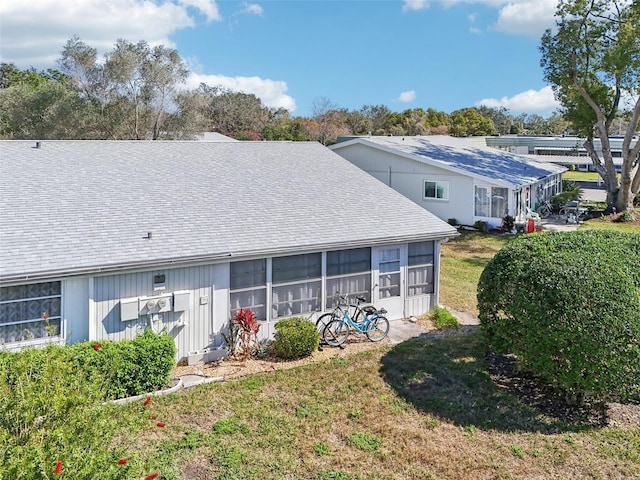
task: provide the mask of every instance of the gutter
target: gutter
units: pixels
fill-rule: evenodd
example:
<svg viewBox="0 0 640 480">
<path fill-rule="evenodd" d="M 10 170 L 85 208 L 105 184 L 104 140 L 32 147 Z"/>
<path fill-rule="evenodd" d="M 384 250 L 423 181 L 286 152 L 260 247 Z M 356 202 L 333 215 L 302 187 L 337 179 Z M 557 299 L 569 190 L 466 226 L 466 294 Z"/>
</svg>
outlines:
<svg viewBox="0 0 640 480">
<path fill-rule="evenodd" d="M 365 247 L 387 244 L 393 244 L 419 241 L 438 240 L 445 242 L 460 235 L 453 227 L 450 233 L 443 232 L 423 235 L 410 235 L 399 237 L 380 237 L 376 239 L 353 241 L 349 242 L 321 243 L 288 247 L 276 249 L 270 249 L 230 252 L 184 257 L 177 257 L 165 259 L 130 262 L 100 266 L 53 270 L 0 276 L 0 286 L 25 282 L 30 282 L 54 278 L 62 278 L 101 274 L 121 273 L 139 270 L 146 270 L 154 268 L 180 267 L 217 262 L 234 258 L 239 260 L 254 257 L 264 257 L 279 256 L 317 251 Z"/>
</svg>

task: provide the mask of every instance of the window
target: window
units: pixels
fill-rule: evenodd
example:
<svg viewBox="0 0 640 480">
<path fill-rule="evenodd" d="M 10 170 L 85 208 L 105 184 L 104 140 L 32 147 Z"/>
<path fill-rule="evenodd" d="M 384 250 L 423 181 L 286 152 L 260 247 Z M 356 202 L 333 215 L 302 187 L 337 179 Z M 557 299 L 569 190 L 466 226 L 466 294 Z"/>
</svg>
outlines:
<svg viewBox="0 0 640 480">
<path fill-rule="evenodd" d="M 407 296 L 413 296 L 434 293 L 433 278 L 434 250 L 434 241 L 425 241 L 427 242 L 411 243 L 408 246 L 408 278 L 407 285 L 408 289 Z"/>
<path fill-rule="evenodd" d="M 351 300 L 355 300 L 355 297 L 360 296 L 365 297 L 366 301 L 370 301 L 371 285 L 371 248 L 353 249 L 327 252 L 326 263 L 327 261 L 326 298 L 327 309 L 338 304 L 338 294 L 348 295 Z"/>
<path fill-rule="evenodd" d="M 34 284 L 4 287 L 0 287 L 0 344 L 43 338 L 61 334 L 61 282 L 47 282 Z"/>
<path fill-rule="evenodd" d="M 388 248 L 380 251 L 379 264 L 379 298 L 385 298 L 400 296 L 400 248 Z"/>
<path fill-rule="evenodd" d="M 508 213 L 508 188 L 496 187 L 475 186 L 475 191 L 474 212 L 475 216 L 498 218 L 501 218 Z"/>
<path fill-rule="evenodd" d="M 230 270 L 230 304 L 232 317 L 241 308 L 246 309 L 250 309 L 256 313 L 256 317 L 262 320 L 266 319 L 266 259 L 258 259 L 231 263 Z"/>
<path fill-rule="evenodd" d="M 424 199 L 435 199 L 448 200 L 449 184 L 448 182 L 436 181 L 425 181 L 424 186 Z"/>
<path fill-rule="evenodd" d="M 272 318 L 295 315 L 311 312 L 320 308 L 321 272 L 322 257 L 320 253 L 307 254 L 272 258 Z"/>
</svg>

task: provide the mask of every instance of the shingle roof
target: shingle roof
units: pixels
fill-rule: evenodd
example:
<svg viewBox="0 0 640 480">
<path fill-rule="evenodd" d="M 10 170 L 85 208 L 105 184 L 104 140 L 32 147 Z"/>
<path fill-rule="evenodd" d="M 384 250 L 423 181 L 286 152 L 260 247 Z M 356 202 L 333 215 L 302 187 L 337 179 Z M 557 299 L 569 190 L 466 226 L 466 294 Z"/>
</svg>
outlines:
<svg viewBox="0 0 640 480">
<path fill-rule="evenodd" d="M 529 158 L 487 147 L 477 142 L 471 142 L 465 139 L 446 136 L 407 136 L 403 137 L 387 136 L 357 137 L 330 147 L 339 153 L 340 148 L 356 143 L 360 143 L 393 152 L 421 162 L 428 163 L 455 172 L 461 173 L 513 188 L 517 188 L 534 183 L 539 179 L 564 171 L 564 167 L 535 161 Z"/>
<path fill-rule="evenodd" d="M 39 276 L 72 274 L 87 271 L 166 262 L 184 262 L 191 258 L 285 253 L 325 246 L 343 247 L 388 241 L 448 237 L 457 234 L 453 228 L 318 143 L 254 142 L 44 141 L 38 149 L 33 141 L 1 141 L 0 149 L 0 281 L 27 275 Z M 148 232 L 152 233 L 152 239 L 144 239 Z"/>
</svg>

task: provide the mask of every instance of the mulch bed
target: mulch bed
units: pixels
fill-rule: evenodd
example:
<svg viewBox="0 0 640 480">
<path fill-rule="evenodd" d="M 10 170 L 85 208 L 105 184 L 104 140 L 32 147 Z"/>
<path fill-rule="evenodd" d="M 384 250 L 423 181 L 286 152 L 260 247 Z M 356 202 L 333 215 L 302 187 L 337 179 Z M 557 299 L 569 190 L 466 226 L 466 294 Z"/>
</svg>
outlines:
<svg viewBox="0 0 640 480">
<path fill-rule="evenodd" d="M 516 359 L 511 355 L 505 355 L 490 353 L 486 355 L 490 376 L 495 383 L 505 388 L 522 402 L 548 416 L 564 422 L 596 427 L 640 427 L 640 398 L 637 402 L 621 403 L 592 403 L 586 402 L 581 405 L 570 404 L 550 387 L 531 374 L 516 371 Z"/>
</svg>

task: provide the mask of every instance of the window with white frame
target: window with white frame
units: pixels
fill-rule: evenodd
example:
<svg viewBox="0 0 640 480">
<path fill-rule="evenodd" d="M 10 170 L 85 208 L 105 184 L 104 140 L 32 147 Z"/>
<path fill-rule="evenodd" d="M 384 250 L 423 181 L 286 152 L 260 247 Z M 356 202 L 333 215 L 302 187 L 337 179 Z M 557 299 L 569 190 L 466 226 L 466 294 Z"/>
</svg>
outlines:
<svg viewBox="0 0 640 480">
<path fill-rule="evenodd" d="M 56 281 L 23 285 L 0 287 L 0 345 L 10 343 L 61 335 L 61 282 Z"/>
<path fill-rule="evenodd" d="M 475 189 L 474 212 L 475 216 L 486 217 L 501 218 L 508 213 L 508 189 L 501 187 L 492 187 L 475 185 Z"/>
<path fill-rule="evenodd" d="M 262 320 L 266 319 L 266 259 L 251 260 L 238 262 L 232 262 L 230 266 L 230 312 L 232 317 L 240 309 L 250 309 L 256 314 L 256 318 Z"/>
<path fill-rule="evenodd" d="M 400 284 L 401 277 L 400 274 L 400 248 L 388 248 L 380 251 L 379 256 L 379 298 L 397 297 L 401 295 Z"/>
<path fill-rule="evenodd" d="M 448 200 L 449 194 L 449 182 L 443 181 L 424 181 L 424 199 L 431 199 Z"/>
<path fill-rule="evenodd" d="M 433 272 L 434 268 L 434 241 L 426 241 L 424 242 L 410 243 L 408 246 L 408 264 L 407 295 L 410 296 L 429 294 L 434 292 Z"/>
<path fill-rule="evenodd" d="M 371 248 L 359 248 L 353 249 L 327 252 L 326 259 L 326 304 L 327 308 L 333 307 L 338 304 L 338 294 L 347 295 L 351 301 L 360 296 L 364 297 L 367 301 L 371 301 Z"/>
<path fill-rule="evenodd" d="M 321 276 L 322 272 L 322 253 L 313 253 L 283 257 L 276 257 L 272 259 L 272 318 L 303 314 L 320 309 Z"/>
</svg>

